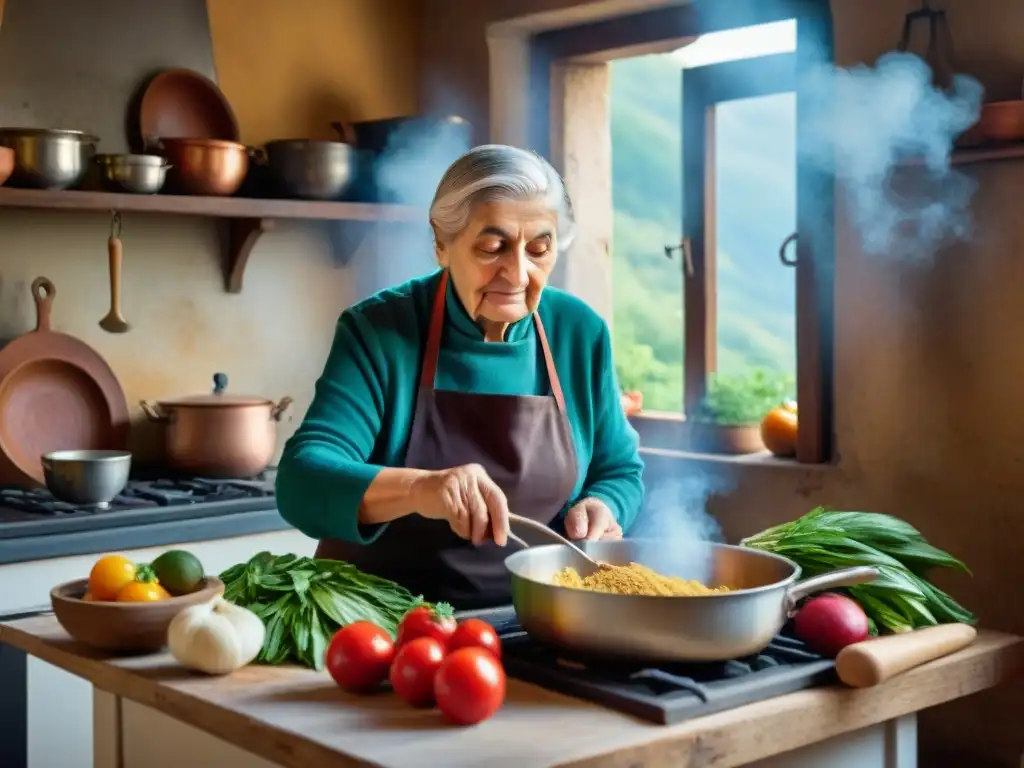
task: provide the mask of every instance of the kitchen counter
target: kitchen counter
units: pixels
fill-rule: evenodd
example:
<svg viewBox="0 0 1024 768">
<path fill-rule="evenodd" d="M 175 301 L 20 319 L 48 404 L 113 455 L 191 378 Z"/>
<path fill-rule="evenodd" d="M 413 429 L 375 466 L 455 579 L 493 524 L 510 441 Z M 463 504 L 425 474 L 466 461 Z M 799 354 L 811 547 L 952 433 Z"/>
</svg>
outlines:
<svg viewBox="0 0 1024 768">
<path fill-rule="evenodd" d="M 155 752 L 181 746 L 188 733 L 215 736 L 217 765 L 232 754 L 231 764 L 307 768 L 343 766 L 440 766 L 519 765 L 540 766 L 743 765 L 897 719 L 928 707 L 989 688 L 1019 675 L 1024 667 L 1024 643 L 1020 637 L 983 630 L 970 648 L 915 669 L 876 688 L 853 690 L 835 686 L 802 691 L 671 726 L 654 725 L 510 679 L 505 707 L 491 720 L 474 728 L 447 727 L 436 710 L 413 710 L 388 693 L 359 698 L 340 691 L 326 674 L 296 668 L 251 666 L 222 679 L 186 673 L 168 654 L 116 659 L 75 644 L 49 614 L 0 625 L 0 640 L 94 684 L 97 721 L 118 717 L 103 738 L 97 729 L 96 765 L 136 766 L 144 742 Z M 159 722 L 180 729 L 160 737 Z M 131 727 L 146 733 L 130 744 Z M 236 746 L 256 757 L 246 764 Z M 177 764 L 167 754 L 160 764 Z"/>
</svg>

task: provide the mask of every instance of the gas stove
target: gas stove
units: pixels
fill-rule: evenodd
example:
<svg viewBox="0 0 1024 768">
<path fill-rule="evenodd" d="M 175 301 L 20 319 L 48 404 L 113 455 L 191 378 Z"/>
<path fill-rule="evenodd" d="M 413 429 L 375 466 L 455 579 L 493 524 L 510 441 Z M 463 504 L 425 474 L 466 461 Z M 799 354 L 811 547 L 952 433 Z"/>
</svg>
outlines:
<svg viewBox="0 0 1024 768">
<path fill-rule="evenodd" d="M 129 525 L 235 514 L 241 512 L 275 509 L 273 475 L 266 474 L 253 479 L 158 478 L 130 480 L 124 490 L 104 508 L 71 504 L 55 499 L 47 489 L 0 488 L 0 539 L 44 535 L 58 531 L 62 533 L 124 526 Z"/>
<path fill-rule="evenodd" d="M 594 703 L 659 724 L 672 724 L 808 688 L 835 683 L 834 661 L 809 651 L 803 643 L 785 633 L 781 634 L 760 654 L 719 663 L 677 663 L 650 665 L 584 659 L 535 642 L 522 630 L 511 606 L 472 613 L 494 626 L 502 640 L 504 665 L 508 675 L 545 688 Z"/>
</svg>

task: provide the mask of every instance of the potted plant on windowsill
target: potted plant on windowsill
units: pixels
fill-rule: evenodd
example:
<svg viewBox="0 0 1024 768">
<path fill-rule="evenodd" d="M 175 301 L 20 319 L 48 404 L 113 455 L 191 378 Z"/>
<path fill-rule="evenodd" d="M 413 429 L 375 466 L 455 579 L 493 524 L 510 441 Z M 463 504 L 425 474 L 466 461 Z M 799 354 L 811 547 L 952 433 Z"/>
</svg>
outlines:
<svg viewBox="0 0 1024 768">
<path fill-rule="evenodd" d="M 687 422 L 691 451 L 736 455 L 766 451 L 760 429 L 761 420 L 766 414 L 788 398 L 792 390 L 792 380 L 787 376 L 758 369 L 747 375 L 715 375 L 710 379 L 706 393 L 696 411 L 688 416 Z"/>
</svg>

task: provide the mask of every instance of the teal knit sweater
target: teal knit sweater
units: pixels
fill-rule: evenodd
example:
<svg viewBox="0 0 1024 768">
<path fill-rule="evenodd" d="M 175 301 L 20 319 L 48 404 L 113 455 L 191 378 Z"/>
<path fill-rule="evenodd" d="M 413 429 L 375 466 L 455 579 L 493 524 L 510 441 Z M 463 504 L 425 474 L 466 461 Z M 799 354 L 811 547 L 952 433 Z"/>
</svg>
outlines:
<svg viewBox="0 0 1024 768">
<path fill-rule="evenodd" d="M 440 271 L 380 292 L 346 310 L 340 317 L 329 356 L 303 423 L 286 444 L 278 469 L 276 488 L 279 511 L 287 521 L 313 539 L 334 538 L 365 544 L 377 537 L 385 526 L 365 527 L 357 524 L 358 507 L 369 485 L 383 467 L 402 467 L 409 436 L 433 299 Z M 583 497 L 597 497 L 609 506 L 625 531 L 638 515 L 644 493 L 637 435 L 625 419 L 613 364 L 609 330 L 601 318 L 582 301 L 550 286 L 543 291 L 538 310 L 545 327 L 564 394 L 578 465 L 578 481 L 561 514 Z M 449 285 L 446 300 L 446 316 L 435 386 L 439 389 L 493 394 L 534 395 L 551 393 L 531 316 L 510 326 L 504 343 L 486 342 Z"/>
</svg>

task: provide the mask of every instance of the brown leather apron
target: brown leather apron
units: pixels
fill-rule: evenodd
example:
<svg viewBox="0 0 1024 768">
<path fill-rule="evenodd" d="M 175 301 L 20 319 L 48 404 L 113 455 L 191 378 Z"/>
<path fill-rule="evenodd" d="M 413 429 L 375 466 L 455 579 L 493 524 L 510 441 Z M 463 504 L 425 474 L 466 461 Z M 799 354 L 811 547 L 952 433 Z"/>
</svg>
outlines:
<svg viewBox="0 0 1024 768">
<path fill-rule="evenodd" d="M 434 301 L 413 420 L 404 466 L 437 471 L 475 462 L 482 465 L 507 496 L 510 511 L 548 525 L 553 524 L 576 486 L 577 474 L 575 451 L 560 384 L 541 318 L 534 312 L 533 320 L 552 395 L 537 396 L 497 395 L 438 390 L 434 386 L 445 318 L 448 271 L 441 274 Z M 366 546 L 335 540 L 322 540 L 316 556 L 348 561 L 367 572 L 391 579 L 432 601 L 447 601 L 462 609 L 490 607 L 510 603 L 509 580 L 503 561 L 516 545 L 501 549 L 491 541 L 477 546 L 454 535 L 446 521 L 429 520 L 415 514 L 393 521 L 376 541 Z"/>
</svg>

